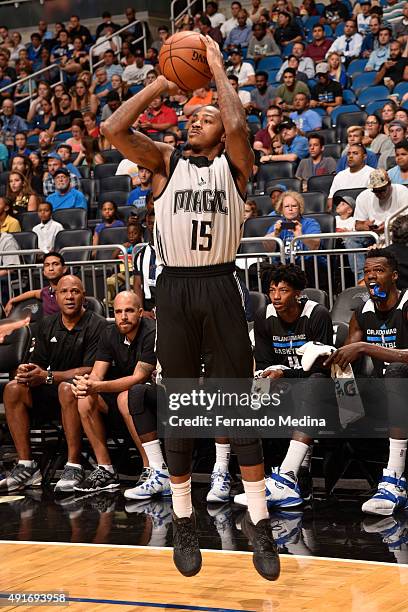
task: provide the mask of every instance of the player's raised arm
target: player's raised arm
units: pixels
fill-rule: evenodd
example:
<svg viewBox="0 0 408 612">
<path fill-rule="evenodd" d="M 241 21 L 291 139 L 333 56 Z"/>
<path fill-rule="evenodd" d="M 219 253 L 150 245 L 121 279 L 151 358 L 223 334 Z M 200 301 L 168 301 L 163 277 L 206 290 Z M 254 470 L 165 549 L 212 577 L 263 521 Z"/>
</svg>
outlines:
<svg viewBox="0 0 408 612">
<path fill-rule="evenodd" d="M 233 88 L 227 77 L 224 67 L 223 58 L 219 46 L 213 39 L 208 36 L 201 37 L 206 47 L 208 64 L 213 75 L 218 93 L 218 104 L 225 131 L 226 139 L 225 148 L 233 164 L 239 173 L 238 182 L 241 191 L 245 193 L 248 179 L 251 173 L 254 160 L 254 155 L 248 139 L 245 111 L 237 93 Z"/>
<path fill-rule="evenodd" d="M 174 148 L 169 145 L 155 142 L 141 132 L 130 133 L 130 128 L 156 97 L 163 95 L 176 93 L 178 89 L 176 85 L 167 80 L 164 76 L 159 76 L 156 80 L 120 106 L 102 125 L 102 132 L 113 145 L 128 159 L 156 173 L 166 176 L 166 165 Z"/>
</svg>

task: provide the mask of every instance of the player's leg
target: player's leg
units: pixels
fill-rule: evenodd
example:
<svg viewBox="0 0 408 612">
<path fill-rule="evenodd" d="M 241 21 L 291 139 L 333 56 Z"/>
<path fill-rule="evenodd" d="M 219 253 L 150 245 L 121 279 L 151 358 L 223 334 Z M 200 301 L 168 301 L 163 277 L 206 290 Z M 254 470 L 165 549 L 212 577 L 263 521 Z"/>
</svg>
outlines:
<svg viewBox="0 0 408 612">
<path fill-rule="evenodd" d="M 82 483 L 85 478 L 85 472 L 81 464 L 81 446 L 82 428 L 81 421 L 78 410 L 78 399 L 74 396 L 70 383 L 61 383 L 58 387 L 58 396 L 61 407 L 61 414 L 63 427 L 67 443 L 68 455 L 64 469 L 59 479 L 54 488 L 54 492 L 61 493 L 73 492 L 75 486 Z"/>
<path fill-rule="evenodd" d="M 40 485 L 42 479 L 40 471 L 36 462 L 32 459 L 29 435 L 30 425 L 29 411 L 32 405 L 32 398 L 30 389 L 24 385 L 18 384 L 16 380 L 12 380 L 6 385 L 3 398 L 8 426 L 14 442 L 18 458 L 18 462 L 9 475 L 3 478 L 0 482 L 0 490 L 7 491 L 13 491 L 27 487 Z"/>
<path fill-rule="evenodd" d="M 408 439 L 406 412 L 406 400 L 408 385 L 408 364 L 400 363 L 392 363 L 387 366 L 384 374 L 385 392 L 388 410 L 388 416 L 390 429 L 389 450 L 389 456 L 387 466 L 383 471 L 382 477 L 379 483 L 377 493 L 363 504 L 362 509 L 365 513 L 389 516 L 398 510 L 408 506 L 407 497 L 407 482 L 404 476 Z"/>
<path fill-rule="evenodd" d="M 146 457 L 149 473 L 132 488 L 125 490 L 124 495 L 127 499 L 140 500 L 146 500 L 155 495 L 171 496 L 169 473 L 163 457 L 160 441 L 157 435 L 157 390 L 155 386 L 142 384 L 136 384 L 128 391 L 118 395 L 118 407 L 134 440 L 140 447 Z"/>
<path fill-rule="evenodd" d="M 197 297 L 203 295 L 201 291 L 201 280 L 192 275 L 188 277 L 180 276 L 178 271 L 164 269 L 158 280 L 156 288 L 156 311 L 157 329 L 156 352 L 162 371 L 163 380 L 168 393 L 182 390 L 182 379 L 198 379 L 200 375 L 202 331 L 201 311 L 196 303 Z M 185 576 L 192 576 L 199 572 L 202 562 L 198 539 L 196 534 L 191 495 L 191 467 L 193 440 L 173 438 L 165 438 L 166 459 L 170 475 L 173 503 L 173 559 L 178 570 Z"/>
<path fill-rule="evenodd" d="M 229 463 L 231 448 L 231 446 L 228 438 L 216 438 L 215 440 L 216 460 L 212 470 L 211 479 L 211 486 L 206 498 L 208 503 L 224 503 L 230 500 L 231 486 L 231 477 L 229 471 Z"/>
<path fill-rule="evenodd" d="M 118 488 L 120 484 L 119 479 L 112 465 L 107 446 L 106 439 L 105 426 L 102 415 L 107 413 L 110 408 L 115 409 L 116 400 L 117 394 L 108 394 L 89 396 L 78 399 L 78 408 L 83 428 L 93 449 L 98 464 L 96 469 L 92 471 L 84 481 L 73 488 L 78 491 L 89 492 Z"/>
<path fill-rule="evenodd" d="M 203 354 L 205 355 L 206 369 L 209 378 L 226 379 L 226 390 L 231 391 L 228 380 L 237 379 L 250 391 L 253 374 L 253 356 L 244 309 L 243 297 L 239 282 L 234 273 L 207 279 L 207 291 L 211 298 L 208 302 L 203 331 Z M 243 529 L 252 544 L 254 551 L 253 560 L 255 568 L 265 579 L 274 580 L 278 578 L 280 571 L 279 558 L 272 534 L 266 502 L 263 455 L 261 441 L 257 439 L 242 439 L 237 431 L 231 441 L 240 466 L 243 484 L 248 501 L 248 512 L 242 524 Z"/>
</svg>

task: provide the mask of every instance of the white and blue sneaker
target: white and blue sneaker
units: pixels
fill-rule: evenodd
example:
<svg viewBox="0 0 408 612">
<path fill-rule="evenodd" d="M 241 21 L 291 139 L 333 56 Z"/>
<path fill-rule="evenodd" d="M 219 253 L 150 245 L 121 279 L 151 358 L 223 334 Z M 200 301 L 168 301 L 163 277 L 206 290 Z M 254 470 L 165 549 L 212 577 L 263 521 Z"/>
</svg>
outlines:
<svg viewBox="0 0 408 612">
<path fill-rule="evenodd" d="M 139 483 L 133 488 L 125 490 L 124 494 L 125 498 L 130 499 L 139 500 L 148 499 L 156 495 L 171 496 L 171 491 L 169 473 L 167 467 L 163 465 L 162 468 L 158 469 L 151 468 L 149 477 L 139 484 Z"/>
<path fill-rule="evenodd" d="M 278 466 L 272 470 L 271 476 L 265 479 L 266 491 L 266 499 L 268 506 L 283 508 L 295 507 L 304 503 L 296 478 L 293 473 L 281 473 Z M 241 505 L 248 506 L 247 502 L 246 493 L 234 496 L 234 502 Z"/>
<path fill-rule="evenodd" d="M 283 549 L 289 544 L 297 544 L 301 536 L 303 513 L 302 511 L 284 512 L 277 512 L 271 515 L 270 519 L 274 539 L 279 549 Z"/>
<path fill-rule="evenodd" d="M 230 500 L 231 484 L 231 477 L 228 471 L 214 470 L 211 475 L 211 487 L 206 499 L 208 503 L 224 503 Z"/>
<path fill-rule="evenodd" d="M 376 514 L 385 516 L 389 516 L 399 509 L 403 509 L 408 507 L 407 496 L 407 484 L 406 479 L 402 476 L 397 478 L 396 473 L 388 469 L 384 469 L 382 478 L 379 483 L 377 492 L 368 500 L 362 506 L 362 511 L 369 514 Z"/>
</svg>

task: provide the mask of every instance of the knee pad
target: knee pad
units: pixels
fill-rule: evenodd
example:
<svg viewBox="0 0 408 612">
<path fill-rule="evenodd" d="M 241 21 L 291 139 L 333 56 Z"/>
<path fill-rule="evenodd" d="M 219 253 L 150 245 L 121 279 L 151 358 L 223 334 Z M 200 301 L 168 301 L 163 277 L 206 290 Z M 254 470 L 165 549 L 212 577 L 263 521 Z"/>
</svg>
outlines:
<svg viewBox="0 0 408 612">
<path fill-rule="evenodd" d="M 134 425 L 138 434 L 141 435 L 147 434 L 157 430 L 157 392 L 156 387 L 144 384 L 136 384 L 128 391 L 128 401 L 129 413 L 131 414 Z"/>
<path fill-rule="evenodd" d="M 194 440 L 192 439 L 186 439 L 170 438 L 165 440 L 165 447 L 167 463 L 171 476 L 183 476 L 191 471 L 192 455 Z"/>
<path fill-rule="evenodd" d="M 240 466 L 253 466 L 258 465 L 263 462 L 263 453 L 262 444 L 260 439 L 242 438 L 234 438 L 231 442 L 233 451 L 237 456 L 238 462 Z"/>
</svg>

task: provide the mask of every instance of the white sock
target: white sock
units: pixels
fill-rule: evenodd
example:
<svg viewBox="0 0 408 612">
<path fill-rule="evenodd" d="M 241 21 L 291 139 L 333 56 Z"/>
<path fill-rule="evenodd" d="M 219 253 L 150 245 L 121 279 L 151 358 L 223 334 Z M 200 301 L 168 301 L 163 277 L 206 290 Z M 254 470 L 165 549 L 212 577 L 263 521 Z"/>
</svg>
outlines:
<svg viewBox="0 0 408 612">
<path fill-rule="evenodd" d="M 291 440 L 287 453 L 283 462 L 280 468 L 280 473 L 287 473 L 292 472 L 296 476 L 310 446 L 300 441 L 295 440 Z"/>
<path fill-rule="evenodd" d="M 191 477 L 185 482 L 176 484 L 171 482 L 172 497 L 173 507 L 173 511 L 177 518 L 190 518 L 192 511 L 191 488 Z"/>
<path fill-rule="evenodd" d="M 113 474 L 115 473 L 113 466 L 111 464 L 107 465 L 102 464 L 98 464 L 98 467 L 101 467 Z"/>
<path fill-rule="evenodd" d="M 308 449 L 304 458 L 302 462 L 301 467 L 303 467 L 309 470 L 309 472 L 311 467 L 311 463 L 313 452 L 313 445 L 312 443 L 309 447 L 308 445 Z"/>
<path fill-rule="evenodd" d="M 265 486 L 265 480 L 263 479 L 259 481 L 253 482 L 242 480 L 248 503 L 248 509 L 252 522 L 256 525 L 261 520 L 269 517 L 266 501 Z"/>
<path fill-rule="evenodd" d="M 229 463 L 230 455 L 230 451 L 231 447 L 229 443 L 225 444 L 215 442 L 216 452 L 216 461 L 214 465 L 213 471 L 218 471 L 227 472 Z"/>
<path fill-rule="evenodd" d="M 18 463 L 26 467 L 33 468 L 35 464 L 35 461 L 33 460 L 19 460 Z"/>
<path fill-rule="evenodd" d="M 407 450 L 407 446 L 408 440 L 406 439 L 401 440 L 389 438 L 389 458 L 387 468 L 389 470 L 395 472 L 397 477 L 401 476 L 405 470 L 405 465 Z"/>
<path fill-rule="evenodd" d="M 70 462 L 66 462 L 66 466 L 73 467 L 80 469 L 82 468 L 81 464 L 78 464 Z"/>
<path fill-rule="evenodd" d="M 147 456 L 149 462 L 149 466 L 155 469 L 159 469 L 163 467 L 164 461 L 163 455 L 161 449 L 160 440 L 157 439 L 152 441 L 142 444 Z"/>
</svg>

